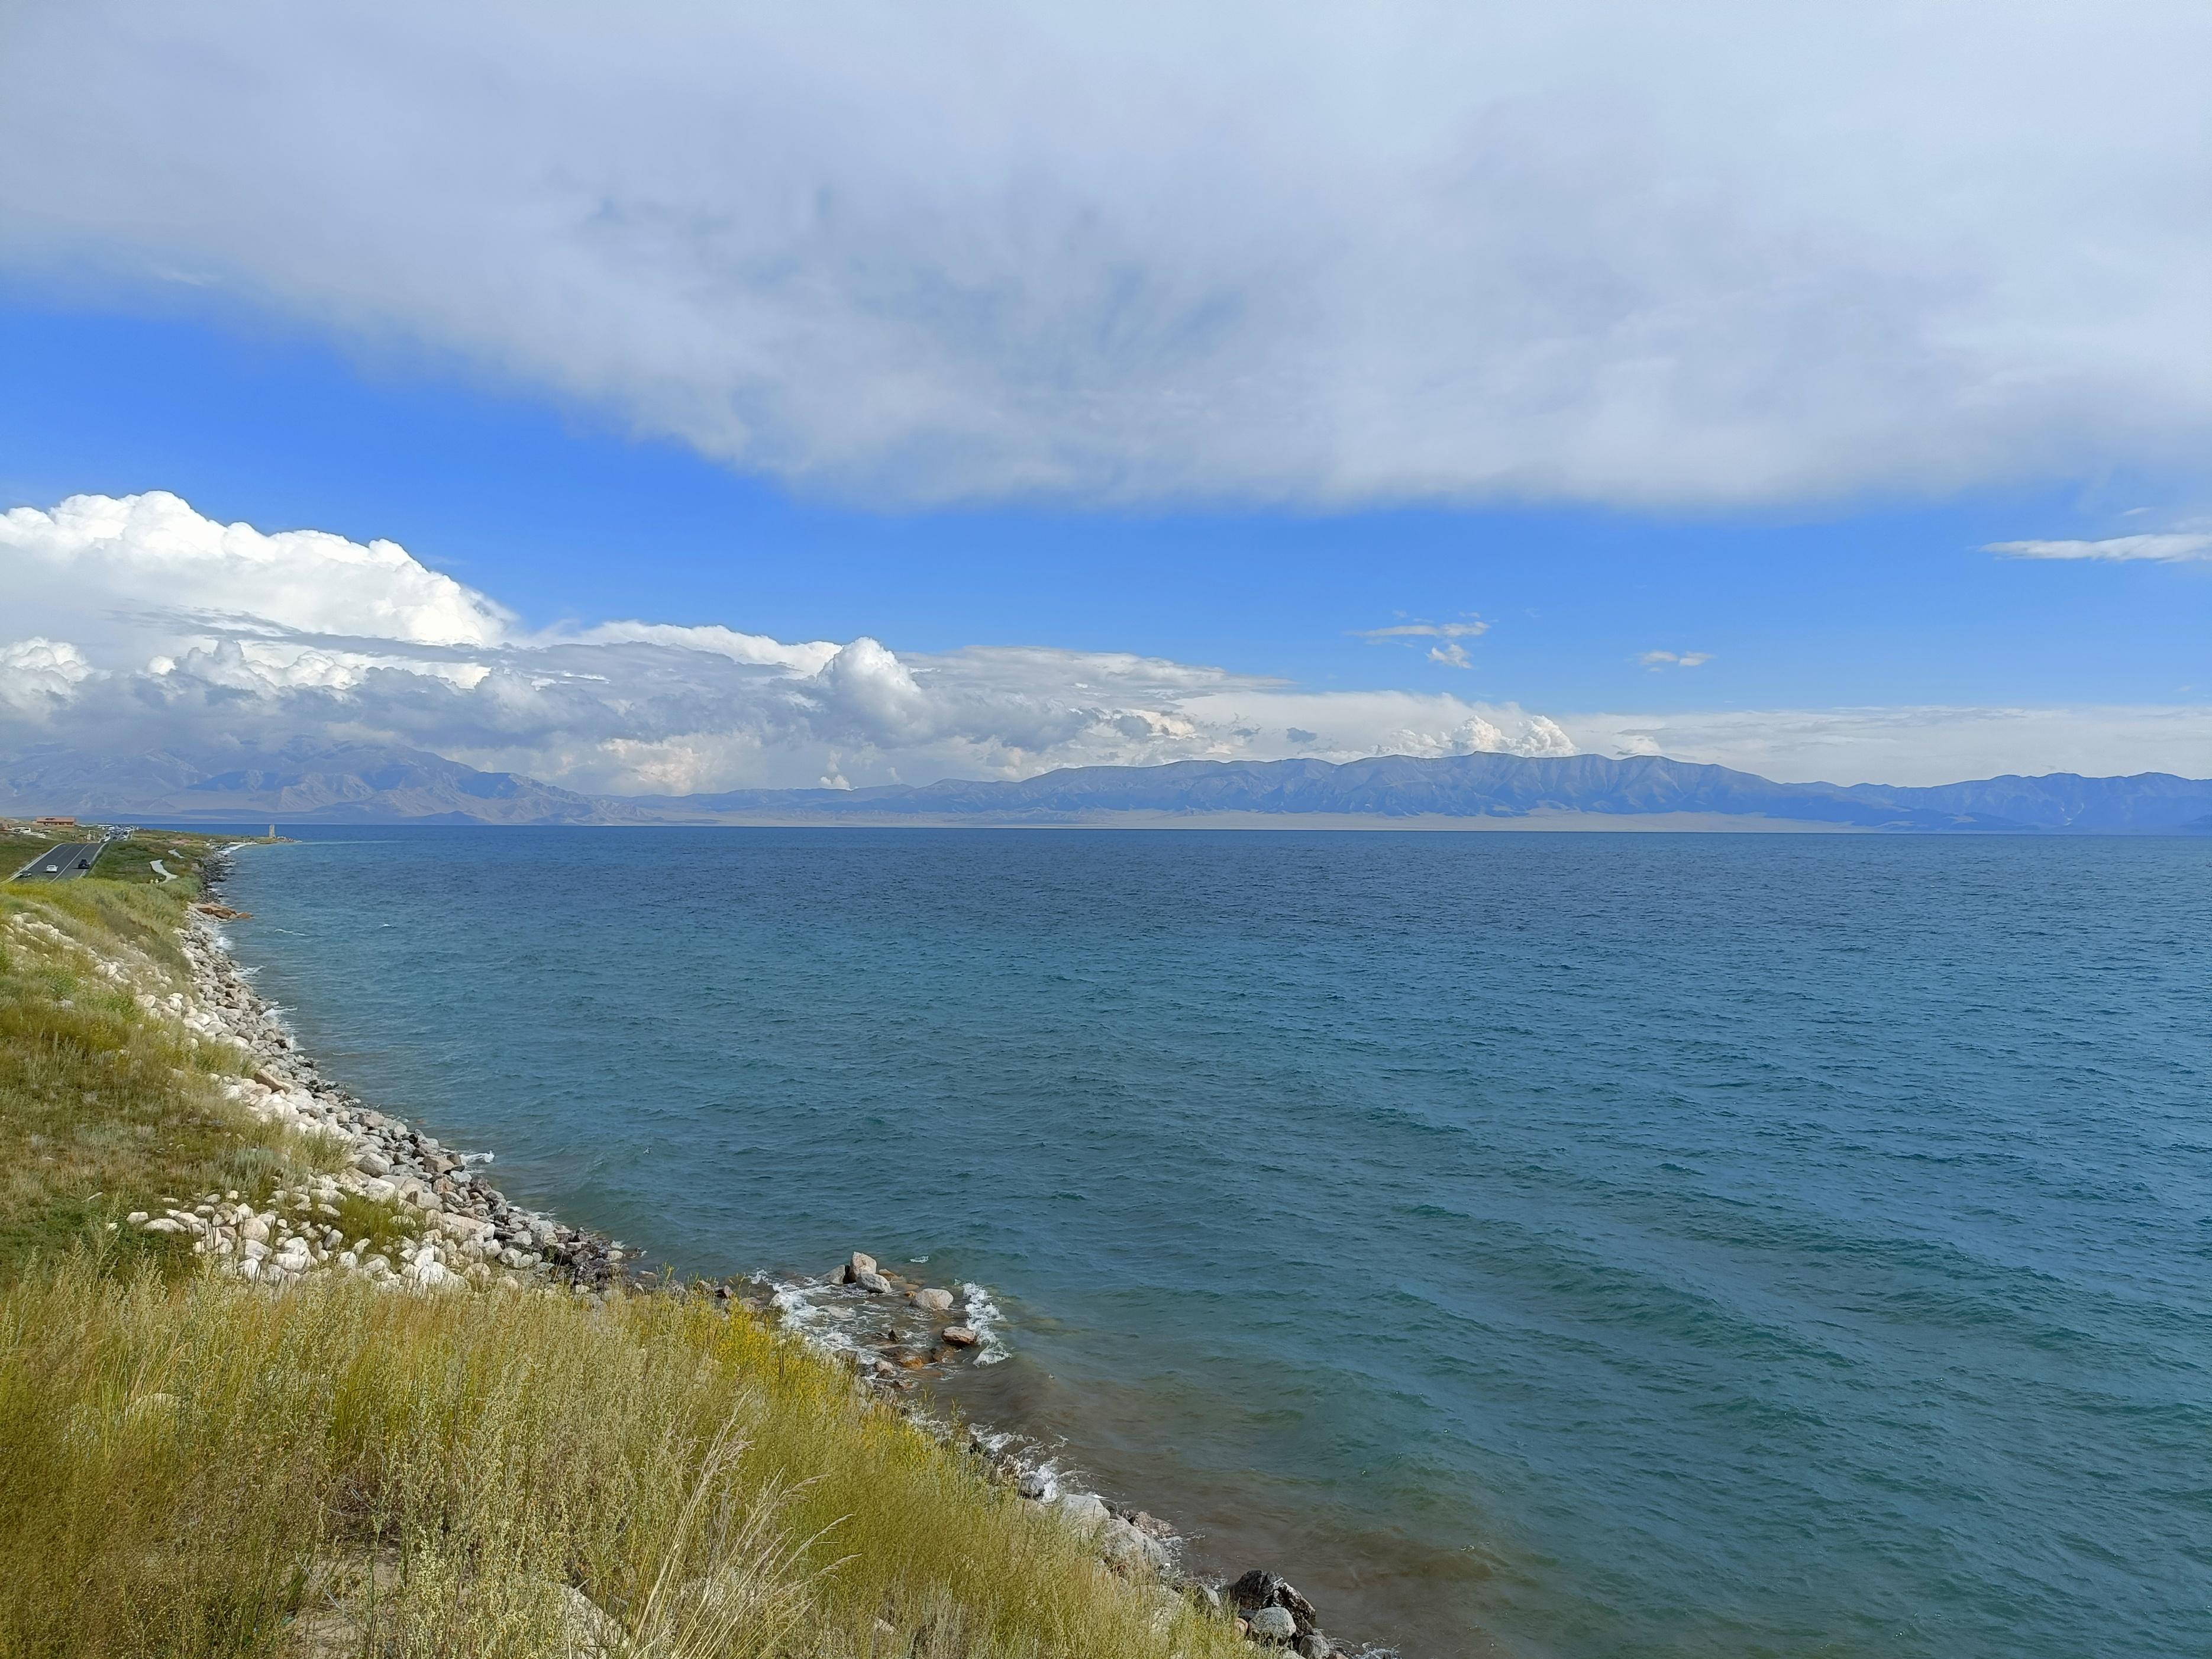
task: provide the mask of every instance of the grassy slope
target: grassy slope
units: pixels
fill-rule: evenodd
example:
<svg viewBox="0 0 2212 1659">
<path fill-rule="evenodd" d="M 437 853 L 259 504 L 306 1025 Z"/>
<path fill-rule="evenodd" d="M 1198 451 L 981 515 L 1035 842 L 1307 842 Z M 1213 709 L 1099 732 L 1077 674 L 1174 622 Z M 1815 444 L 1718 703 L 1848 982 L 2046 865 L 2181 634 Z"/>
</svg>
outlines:
<svg viewBox="0 0 2212 1659">
<path fill-rule="evenodd" d="M 101 1224 L 137 1208 L 158 1209 L 210 1188 L 264 1194 L 285 1162 L 283 1140 L 274 1132 L 242 1123 L 210 1086 L 233 1066 L 228 1056 L 189 1042 L 173 1022 L 147 1018 L 137 999 L 182 992 L 186 979 L 173 935 L 198 884 L 187 878 L 159 887 L 149 875 L 137 883 L 104 878 L 113 848 L 100 860 L 101 879 L 0 885 L 0 1273 L 15 1269 L 30 1253 L 104 1231 Z M 168 1242 L 136 1234 L 118 1247 L 162 1257 Z M 12 870 L 37 849 L 0 843 L 0 861 Z M 199 856 L 212 843 L 180 842 Z"/>
<path fill-rule="evenodd" d="M 752 1655 L 1225 1656 L 1243 1644 L 1161 1589 L 1115 1579 L 1056 1522 L 993 1483 L 981 1466 L 856 1395 L 849 1375 L 752 1321 L 673 1294 L 632 1297 L 598 1308 L 570 1297 L 494 1294 L 418 1297 L 336 1279 L 276 1295 L 198 1273 L 179 1243 L 106 1224 L 127 1210 L 280 1183 L 313 1152 L 236 1115 L 212 1087 L 229 1061 L 141 1002 L 184 986 L 172 935 L 193 887 L 106 878 L 0 889 L 0 1655 Z M 161 833 L 156 852 L 173 871 L 195 840 Z M 595 1644 L 578 1640 L 593 1607 L 612 1618 Z"/>
</svg>

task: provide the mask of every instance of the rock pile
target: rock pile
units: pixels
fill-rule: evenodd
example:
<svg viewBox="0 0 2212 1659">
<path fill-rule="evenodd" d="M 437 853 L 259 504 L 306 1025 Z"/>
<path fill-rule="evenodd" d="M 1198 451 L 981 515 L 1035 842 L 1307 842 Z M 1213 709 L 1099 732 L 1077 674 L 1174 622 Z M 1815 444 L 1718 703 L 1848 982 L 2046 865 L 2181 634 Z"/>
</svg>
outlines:
<svg viewBox="0 0 2212 1659">
<path fill-rule="evenodd" d="M 1328 1659 L 1343 1650 L 1320 1630 L 1315 1607 L 1279 1573 L 1253 1569 L 1218 1592 L 1225 1608 L 1238 1619 L 1243 1633 L 1255 1642 L 1290 1648 L 1306 1659 Z"/>
<path fill-rule="evenodd" d="M 149 1231 L 191 1234 L 195 1252 L 214 1257 L 230 1273 L 264 1283 L 280 1283 L 322 1269 L 341 1270 L 419 1289 L 458 1288 L 467 1285 L 566 1285 L 587 1294 L 600 1292 L 625 1273 L 623 1246 L 508 1201 L 470 1158 L 321 1079 L 314 1061 L 299 1051 L 291 1032 L 231 962 L 210 918 L 224 913 L 222 906 L 198 906 L 180 940 L 191 975 L 191 994 L 140 994 L 142 1006 L 173 1017 L 198 1039 L 245 1049 L 252 1074 L 225 1084 L 225 1092 L 259 1121 L 337 1140 L 350 1154 L 344 1168 L 273 1194 L 266 1210 L 257 1210 L 234 1192 L 204 1194 L 191 1208 L 134 1213 L 127 1221 Z M 391 1210 L 403 1237 L 389 1252 L 374 1249 L 368 1237 L 345 1235 L 339 1206 L 350 1196 Z"/>
<path fill-rule="evenodd" d="M 839 1345 L 855 1355 L 864 1380 L 902 1389 L 913 1386 L 909 1374 L 944 1364 L 961 1351 L 976 1347 L 981 1340 L 972 1314 L 958 1311 L 961 1298 L 951 1290 L 922 1285 L 895 1271 L 884 1269 L 872 1255 L 857 1250 L 820 1278 L 817 1290 L 809 1293 L 818 1305 L 826 1300 L 842 1324 Z M 869 1305 L 872 1297 L 902 1298 L 905 1311 L 878 1315 Z M 821 1290 L 859 1294 L 823 1298 Z"/>
<path fill-rule="evenodd" d="M 204 1194 L 192 1206 L 131 1213 L 125 1223 L 150 1232 L 191 1236 L 194 1252 L 213 1258 L 223 1272 L 276 1286 L 321 1272 L 351 1273 L 398 1290 L 555 1287 L 593 1296 L 626 1276 L 623 1247 L 508 1201 L 467 1157 L 324 1080 L 274 1010 L 255 994 L 225 951 L 214 921 L 240 915 L 218 904 L 202 904 L 182 937 L 192 992 L 139 1000 L 171 1016 L 198 1039 L 245 1049 L 251 1074 L 225 1085 L 232 1098 L 257 1119 L 340 1142 L 345 1166 L 275 1192 L 261 1208 L 234 1192 Z M 1348 1654 L 1321 1631 L 1313 1606 L 1278 1573 L 1251 1571 L 1227 1585 L 1181 1573 L 1175 1528 L 1142 1510 L 1113 1505 L 1094 1493 L 1064 1491 L 1051 1474 L 971 1429 L 969 1446 L 1024 1499 L 1048 1510 L 1093 1545 L 1110 1571 L 1236 1620 L 1241 1635 L 1313 1659 Z M 992 1308 L 973 1285 L 961 1293 L 913 1281 L 857 1250 L 817 1281 L 868 1334 L 853 1346 L 863 1386 L 910 1390 L 912 1376 L 977 1346 Z M 398 1222 L 387 1244 L 344 1226 L 348 1199 L 362 1200 Z M 902 1392 L 886 1396 L 911 1414 L 915 1409 Z"/>
</svg>

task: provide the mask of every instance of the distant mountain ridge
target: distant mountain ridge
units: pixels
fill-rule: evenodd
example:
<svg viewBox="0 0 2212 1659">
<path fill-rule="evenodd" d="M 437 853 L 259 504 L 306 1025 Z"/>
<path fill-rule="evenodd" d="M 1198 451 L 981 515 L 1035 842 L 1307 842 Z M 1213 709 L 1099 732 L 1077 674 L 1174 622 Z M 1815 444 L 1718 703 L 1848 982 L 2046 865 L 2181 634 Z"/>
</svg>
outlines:
<svg viewBox="0 0 2212 1659">
<path fill-rule="evenodd" d="M 222 822 L 277 817 L 293 821 L 545 823 L 603 822 L 602 809 L 592 799 L 517 775 L 484 772 L 428 752 L 368 744 L 289 745 L 276 750 L 194 757 L 162 750 L 130 757 L 94 757 L 57 748 L 27 750 L 0 768 L 0 799 L 9 811 L 58 812 L 85 817 L 138 817 Z"/>
<path fill-rule="evenodd" d="M 514 774 L 484 772 L 425 751 L 365 744 L 307 744 L 199 757 L 166 750 L 124 758 L 90 757 L 58 748 L 27 750 L 0 764 L 0 806 L 9 811 L 202 821 L 383 822 L 581 824 L 765 822 L 1055 824 L 1269 818 L 1356 822 L 1615 823 L 1640 817 L 1741 828 L 1762 823 L 1872 832 L 2212 834 L 2212 781 L 2155 773 L 2115 778 L 2008 776 L 1929 787 L 1780 783 L 1733 769 L 1653 757 L 1390 757 L 1357 761 L 1178 762 L 1158 766 L 1071 768 L 1020 781 L 964 781 L 851 789 L 745 790 L 678 796 L 587 796 Z"/>
<path fill-rule="evenodd" d="M 1542 814 L 1747 816 L 1869 830 L 2175 833 L 2212 817 L 2212 782 L 2158 774 L 2103 780 L 2063 773 L 2043 778 L 2007 777 L 1927 787 L 1780 783 L 1728 768 L 1653 757 L 1530 757 L 1478 754 L 1440 758 L 1383 757 L 1359 761 L 1179 762 L 1155 767 L 1068 769 L 1018 781 L 964 781 L 850 790 L 741 791 L 683 797 L 632 798 L 628 805 L 654 813 L 682 808 L 729 815 L 799 811 L 831 820 L 885 816 L 982 817 L 1040 823 L 1072 821 L 1101 812 L 1515 818 Z"/>
</svg>

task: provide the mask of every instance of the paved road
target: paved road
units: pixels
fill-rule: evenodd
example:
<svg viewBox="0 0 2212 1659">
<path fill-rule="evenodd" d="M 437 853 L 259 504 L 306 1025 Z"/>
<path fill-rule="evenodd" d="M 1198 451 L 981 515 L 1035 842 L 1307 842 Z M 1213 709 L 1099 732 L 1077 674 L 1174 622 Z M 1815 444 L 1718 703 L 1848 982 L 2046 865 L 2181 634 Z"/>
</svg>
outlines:
<svg viewBox="0 0 2212 1659">
<path fill-rule="evenodd" d="M 15 878 L 25 880 L 64 880 L 76 878 L 90 872 L 90 866 L 102 850 L 103 842 L 57 844 L 18 873 Z"/>
</svg>

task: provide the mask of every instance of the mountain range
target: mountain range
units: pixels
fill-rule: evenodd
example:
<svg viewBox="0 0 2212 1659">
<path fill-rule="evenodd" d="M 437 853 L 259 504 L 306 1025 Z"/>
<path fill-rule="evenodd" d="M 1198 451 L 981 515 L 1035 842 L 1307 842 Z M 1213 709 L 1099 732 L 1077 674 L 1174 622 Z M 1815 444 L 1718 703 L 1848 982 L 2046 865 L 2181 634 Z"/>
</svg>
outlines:
<svg viewBox="0 0 2212 1659">
<path fill-rule="evenodd" d="M 1742 771 L 1659 757 L 1389 757 L 1345 763 L 1182 761 L 1158 766 L 1071 768 L 1020 781 L 963 781 L 849 789 L 755 789 L 672 797 L 582 794 L 512 773 L 485 772 L 426 751 L 365 744 L 299 744 L 274 750 L 197 755 L 163 750 L 117 758 L 46 746 L 0 760 L 0 810 L 110 819 L 539 824 L 738 823 L 1287 824 L 1405 827 L 1788 829 L 1904 832 L 2212 834 L 2212 781 L 2154 773 L 2125 777 L 2006 776 L 1929 787 L 1778 782 Z"/>
</svg>

